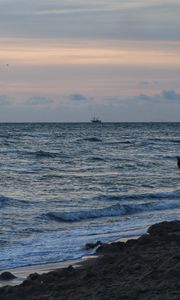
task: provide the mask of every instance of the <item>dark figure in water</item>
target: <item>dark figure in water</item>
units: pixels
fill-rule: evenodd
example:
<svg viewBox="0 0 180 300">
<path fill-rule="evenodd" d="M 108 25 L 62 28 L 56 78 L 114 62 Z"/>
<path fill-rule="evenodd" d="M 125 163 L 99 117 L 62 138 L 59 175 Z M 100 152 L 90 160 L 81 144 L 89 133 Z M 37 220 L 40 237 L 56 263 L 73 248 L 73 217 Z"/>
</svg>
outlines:
<svg viewBox="0 0 180 300">
<path fill-rule="evenodd" d="M 179 169 L 180 167 L 180 156 L 177 156 L 177 165 Z"/>
</svg>

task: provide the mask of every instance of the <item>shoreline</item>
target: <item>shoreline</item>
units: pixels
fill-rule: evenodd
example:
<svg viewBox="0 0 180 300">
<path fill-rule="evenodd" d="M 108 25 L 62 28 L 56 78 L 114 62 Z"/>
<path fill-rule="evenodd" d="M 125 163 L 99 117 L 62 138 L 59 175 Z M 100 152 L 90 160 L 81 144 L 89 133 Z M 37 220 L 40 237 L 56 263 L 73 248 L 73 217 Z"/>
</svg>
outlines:
<svg viewBox="0 0 180 300">
<path fill-rule="evenodd" d="M 7 285 L 11 286 L 20 285 L 23 281 L 27 279 L 29 275 L 33 273 L 44 274 L 57 270 L 62 269 L 68 268 L 70 266 L 74 266 L 72 267 L 77 268 L 87 261 L 92 259 L 96 259 L 98 256 L 94 254 L 95 255 L 83 256 L 78 259 L 66 260 L 66 261 L 50 263 L 39 264 L 35 265 L 18 267 L 10 269 L 1 270 L 0 273 L 1 274 L 4 272 L 9 272 L 15 276 L 17 277 L 11 280 L 0 280 L 0 288 Z"/>
<path fill-rule="evenodd" d="M 90 255 L 85 255 L 77 259 L 72 259 L 59 262 L 45 263 L 35 265 L 23 266 L 7 269 L 2 270 L 1 269 L 0 274 L 4 272 L 9 272 L 15 276 L 17 278 L 15 278 L 11 280 L 0 280 L 0 288 L 7 285 L 12 286 L 20 285 L 23 281 L 27 279 L 30 274 L 35 273 L 42 274 L 61 269 L 68 268 L 69 266 L 73 266 L 75 268 L 81 267 L 83 264 L 93 259 L 99 258 L 97 257 L 99 256 L 95 253 Z M 120 242 L 126 242 L 129 240 L 136 239 L 140 237 L 138 236 L 133 236 L 131 237 L 116 239 L 115 241 L 107 243 L 105 243 L 111 245 L 109 244 Z"/>
<path fill-rule="evenodd" d="M 120 241 L 109 244 L 104 244 L 97 249 L 97 258 L 85 261 L 77 267 L 71 265 L 62 269 L 60 268 L 54 270 L 47 273 L 40 274 L 34 273 L 29 275 L 27 279 L 21 284 L 13 287 L 7 286 L 0 288 L 0 300 L 40 300 L 81 300 L 85 299 L 90 300 L 106 300 L 110 299 L 117 300 L 147 300 L 151 299 L 162 300 L 180 300 L 180 294 L 180 221 L 165 222 L 155 224 L 149 227 L 147 233 L 134 240 L 130 239 L 125 242 Z"/>
</svg>

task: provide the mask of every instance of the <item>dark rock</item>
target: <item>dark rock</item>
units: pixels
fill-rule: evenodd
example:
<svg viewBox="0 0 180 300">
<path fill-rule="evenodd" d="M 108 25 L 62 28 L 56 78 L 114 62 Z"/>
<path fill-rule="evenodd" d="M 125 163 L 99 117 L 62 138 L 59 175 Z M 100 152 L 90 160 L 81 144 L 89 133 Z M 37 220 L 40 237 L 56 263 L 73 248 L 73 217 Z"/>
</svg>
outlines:
<svg viewBox="0 0 180 300">
<path fill-rule="evenodd" d="M 32 284 L 31 280 L 27 279 L 25 279 L 21 285 L 24 287 L 30 286 Z"/>
<path fill-rule="evenodd" d="M 180 221 L 174 221 L 170 222 L 163 222 L 155 224 L 149 227 L 148 232 L 149 234 L 153 236 L 155 235 L 160 237 L 179 232 L 180 234 Z"/>
<path fill-rule="evenodd" d="M 124 249 L 125 247 L 125 243 L 123 242 L 113 242 L 115 243 L 107 244 L 102 244 L 96 251 L 97 254 L 103 254 L 110 253 L 108 254 L 114 253 L 118 253 Z"/>
<path fill-rule="evenodd" d="M 138 241 L 138 245 L 145 245 L 150 243 L 151 241 L 151 237 L 147 234 L 142 235 L 139 239 L 138 237 L 137 243 Z"/>
<path fill-rule="evenodd" d="M 128 241 L 127 239 L 126 246 L 127 247 L 132 247 L 137 244 L 137 239 L 129 239 Z"/>
<path fill-rule="evenodd" d="M 85 249 L 87 250 L 96 248 L 102 245 L 102 242 L 100 241 L 98 241 L 94 243 L 88 243 L 85 245 Z"/>
<path fill-rule="evenodd" d="M 74 269 L 72 265 L 71 265 L 69 265 L 67 269 L 69 271 L 75 270 Z"/>
<path fill-rule="evenodd" d="M 0 276 L 0 280 L 6 280 L 4 281 L 8 280 L 12 280 L 16 278 L 16 276 L 15 276 L 11 273 L 6 271 L 6 272 L 1 273 Z"/>
<path fill-rule="evenodd" d="M 86 279 L 87 280 L 92 278 L 96 276 L 93 272 L 86 272 L 85 276 L 84 274 L 84 279 Z"/>
<path fill-rule="evenodd" d="M 29 279 L 33 280 L 37 280 L 39 276 L 39 274 L 37 273 L 33 273 L 29 275 L 28 278 Z"/>
<path fill-rule="evenodd" d="M 63 269 L 40 275 L 32 274 L 29 280 L 24 281 L 21 285 L 13 287 L 6 287 L 0 288 L 0 300 L 55 300 L 59 299 L 64 300 L 90 300 L 94 299 L 103 300 L 107 300 L 111 299 L 116 300 L 146 300 L 150 299 L 157 300 L 163 299 L 180 300 L 180 259 L 179 226 L 180 222 L 165 222 L 152 226 L 149 230 L 149 235 L 145 235 L 138 239 L 129 241 L 126 243 L 119 242 L 100 246 L 97 252 L 101 254 L 98 258 L 85 263 L 71 271 L 71 267 Z"/>
<path fill-rule="evenodd" d="M 142 268 L 141 264 L 137 263 L 135 263 L 134 266 L 134 270 L 140 270 Z"/>
</svg>

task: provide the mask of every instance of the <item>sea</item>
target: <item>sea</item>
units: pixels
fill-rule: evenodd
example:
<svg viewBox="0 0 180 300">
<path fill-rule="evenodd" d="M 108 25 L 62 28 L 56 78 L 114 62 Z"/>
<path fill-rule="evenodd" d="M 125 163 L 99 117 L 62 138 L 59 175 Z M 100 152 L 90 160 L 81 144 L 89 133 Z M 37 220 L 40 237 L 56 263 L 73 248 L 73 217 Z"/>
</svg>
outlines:
<svg viewBox="0 0 180 300">
<path fill-rule="evenodd" d="M 110 242 L 120 239 L 138 236 L 144 233 L 150 225 L 159 222 L 179 219 L 180 213 L 180 170 L 177 166 L 176 156 L 180 155 L 180 123 L 104 123 L 100 124 L 82 123 L 25 123 L 15 124 L 1 123 L 0 129 L 0 270 L 25 266 L 64 261 L 77 258 L 94 253 L 94 249 L 86 250 L 85 244 L 98 241 Z"/>
</svg>

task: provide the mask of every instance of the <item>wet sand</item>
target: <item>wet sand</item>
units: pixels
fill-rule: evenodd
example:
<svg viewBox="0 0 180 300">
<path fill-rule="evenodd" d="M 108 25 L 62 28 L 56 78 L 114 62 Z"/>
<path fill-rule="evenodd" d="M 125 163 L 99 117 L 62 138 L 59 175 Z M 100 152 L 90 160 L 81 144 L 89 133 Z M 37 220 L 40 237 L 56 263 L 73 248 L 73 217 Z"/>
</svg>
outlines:
<svg viewBox="0 0 180 300">
<path fill-rule="evenodd" d="M 165 222 L 151 226 L 148 230 L 148 233 L 135 240 L 129 240 L 126 242 L 119 242 L 103 245 L 98 248 L 97 253 L 99 257 L 93 260 L 88 260 L 78 268 L 71 266 L 55 270 L 41 275 L 36 273 L 31 274 L 22 284 L 13 287 L 7 286 L 0 288 L 0 300 L 53 300 L 62 299 L 66 300 L 70 299 L 74 300 L 85 299 L 124 299 L 139 300 L 144 299 L 163 300 L 180 299 L 180 221 Z M 42 269 L 43 274 L 46 271 Z"/>
<path fill-rule="evenodd" d="M 78 259 L 74 259 L 65 261 L 52 263 L 40 264 L 29 266 L 19 267 L 6 270 L 2 270 L 1 269 L 0 274 L 7 271 L 13 274 L 16 278 L 12 280 L 1 280 L 0 278 L 0 288 L 7 285 L 12 286 L 20 285 L 30 274 L 35 273 L 42 274 L 50 272 L 56 270 L 67 268 L 72 265 L 75 269 L 80 267 L 88 261 L 98 258 L 98 255 L 95 254 L 93 255 L 84 256 Z M 126 242 L 130 239 L 137 239 L 138 237 L 139 236 L 134 236 L 130 238 L 122 238 L 117 240 L 116 242 L 117 242 L 121 241 Z"/>
<path fill-rule="evenodd" d="M 93 255 L 91 256 L 83 256 L 83 257 L 79 259 L 69 260 L 62 262 L 53 263 L 36 265 L 30 266 L 20 267 L 6 270 L 2 270 L 0 273 L 6 272 L 7 271 L 13 274 L 16 278 L 12 280 L 0 280 L 0 288 L 7 285 L 13 286 L 18 285 L 20 285 L 30 274 L 35 273 L 42 274 L 50 272 L 56 270 L 68 268 L 70 265 L 76 268 L 80 267 L 88 260 L 94 259 L 98 257 L 97 255 Z"/>
</svg>

